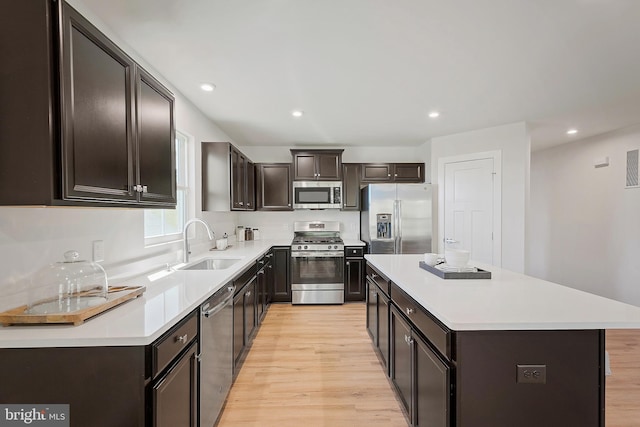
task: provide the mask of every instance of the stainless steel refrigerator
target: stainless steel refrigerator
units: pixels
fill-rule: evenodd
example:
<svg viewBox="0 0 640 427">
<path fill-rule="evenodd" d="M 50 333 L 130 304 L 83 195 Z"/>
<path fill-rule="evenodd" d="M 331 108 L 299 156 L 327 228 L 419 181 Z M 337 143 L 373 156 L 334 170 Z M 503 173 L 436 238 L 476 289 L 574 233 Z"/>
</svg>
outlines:
<svg viewBox="0 0 640 427">
<path fill-rule="evenodd" d="M 361 189 L 361 239 L 369 245 L 369 253 L 378 254 L 424 253 L 432 252 L 432 184 L 371 184 Z"/>
</svg>

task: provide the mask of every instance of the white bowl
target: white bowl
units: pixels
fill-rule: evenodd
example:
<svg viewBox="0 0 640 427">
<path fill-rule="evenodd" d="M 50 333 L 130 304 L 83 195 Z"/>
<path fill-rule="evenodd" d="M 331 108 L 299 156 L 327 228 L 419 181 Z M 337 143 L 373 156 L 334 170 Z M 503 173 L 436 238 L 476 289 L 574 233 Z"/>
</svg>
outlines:
<svg viewBox="0 0 640 427">
<path fill-rule="evenodd" d="M 467 266 L 469 259 L 470 254 L 468 250 L 454 249 L 445 250 L 445 261 L 447 265 L 458 268 Z"/>
<path fill-rule="evenodd" d="M 438 263 L 439 256 L 435 253 L 425 253 L 424 256 L 424 262 L 428 265 L 433 267 L 434 266 Z"/>
</svg>

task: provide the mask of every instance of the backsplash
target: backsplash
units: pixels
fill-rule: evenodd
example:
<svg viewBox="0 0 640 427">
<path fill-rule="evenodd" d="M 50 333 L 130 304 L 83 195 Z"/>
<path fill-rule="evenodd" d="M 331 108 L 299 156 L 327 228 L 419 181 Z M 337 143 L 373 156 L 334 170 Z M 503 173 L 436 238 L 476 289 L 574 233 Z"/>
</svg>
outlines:
<svg viewBox="0 0 640 427">
<path fill-rule="evenodd" d="M 341 222 L 341 236 L 345 239 L 359 239 L 359 212 L 351 212 L 335 210 L 298 210 L 287 212 L 269 212 L 265 211 L 249 212 L 238 212 L 237 224 L 254 228 L 259 228 L 262 239 L 281 238 L 293 238 L 293 225 L 294 221 L 311 221 L 315 220 L 328 221 L 337 221 Z"/>
<path fill-rule="evenodd" d="M 63 260 L 63 252 L 73 249 L 81 253 L 81 259 L 92 260 L 92 241 L 101 239 L 104 243 L 104 257 L 105 261 L 101 263 L 107 272 L 110 283 L 117 283 L 118 277 L 131 274 L 133 264 L 141 272 L 167 262 L 179 262 L 182 249 L 182 241 L 145 247 L 142 209 L 96 208 L 26 208 L 0 207 L 0 310 L 7 309 L 22 304 L 26 301 L 26 292 L 33 274 L 46 265 Z M 216 215 L 215 222 L 222 229 L 233 230 L 235 215 L 227 213 Z M 198 239 L 194 239 L 194 244 L 201 242 L 206 234 L 201 227 L 195 227 Z"/>
</svg>

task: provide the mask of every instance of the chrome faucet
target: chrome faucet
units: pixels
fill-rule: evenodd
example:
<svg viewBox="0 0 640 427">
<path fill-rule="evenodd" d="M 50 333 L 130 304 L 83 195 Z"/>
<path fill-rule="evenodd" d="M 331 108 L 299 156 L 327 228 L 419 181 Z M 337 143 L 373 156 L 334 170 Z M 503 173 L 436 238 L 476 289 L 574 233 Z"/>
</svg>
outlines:
<svg viewBox="0 0 640 427">
<path fill-rule="evenodd" d="M 207 231 L 210 240 L 214 240 L 215 236 L 214 232 L 212 230 L 208 224 L 204 220 L 197 218 L 193 218 L 185 223 L 183 231 L 183 262 L 187 264 L 189 260 L 190 248 L 189 250 L 188 235 L 187 233 L 189 225 L 198 222 L 204 225 Z"/>
</svg>

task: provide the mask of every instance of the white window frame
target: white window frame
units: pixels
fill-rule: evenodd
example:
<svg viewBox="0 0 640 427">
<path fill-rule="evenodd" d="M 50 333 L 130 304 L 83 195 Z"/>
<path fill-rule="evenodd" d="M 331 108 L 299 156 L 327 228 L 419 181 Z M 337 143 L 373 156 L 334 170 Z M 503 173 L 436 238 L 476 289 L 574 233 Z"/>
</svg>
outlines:
<svg viewBox="0 0 640 427">
<path fill-rule="evenodd" d="M 179 231 L 163 233 L 158 235 L 150 236 L 144 235 L 144 243 L 146 247 L 159 245 L 182 241 L 182 230 L 186 221 L 190 217 L 190 213 L 192 209 L 192 183 L 193 179 L 192 174 L 192 142 L 193 138 L 189 136 L 184 132 L 176 131 L 176 196 L 178 201 L 176 205 L 176 209 L 182 209 L 182 214 Z M 163 218 L 167 209 L 145 209 L 145 216 L 149 213 L 160 214 Z M 182 171 L 182 177 L 177 175 Z M 180 170 L 180 162 L 183 166 Z M 180 196 L 181 192 L 183 195 L 182 199 Z M 181 199 L 183 203 L 178 203 Z M 143 234 L 147 231 L 143 229 Z"/>
</svg>

